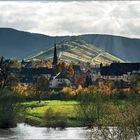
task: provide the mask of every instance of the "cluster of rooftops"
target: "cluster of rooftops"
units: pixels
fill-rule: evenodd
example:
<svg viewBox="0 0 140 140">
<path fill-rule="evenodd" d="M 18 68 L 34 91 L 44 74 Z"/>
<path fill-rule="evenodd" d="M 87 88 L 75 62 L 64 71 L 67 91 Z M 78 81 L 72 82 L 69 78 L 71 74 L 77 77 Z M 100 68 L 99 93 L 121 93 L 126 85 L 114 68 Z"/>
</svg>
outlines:
<svg viewBox="0 0 140 140">
<path fill-rule="evenodd" d="M 105 66 L 100 69 L 100 71 L 101 75 L 115 75 L 113 76 L 117 75 L 121 75 L 134 72 L 140 73 L 140 63 L 113 63 L 108 66 Z"/>
<path fill-rule="evenodd" d="M 88 73 L 96 75 L 98 73 L 103 76 L 117 76 L 130 73 L 131 74 L 133 72 L 140 73 L 140 63 L 111 63 L 111 64 L 106 66 L 100 65 L 100 67 L 93 67 L 86 69 L 85 67 L 84 71 L 80 66 L 81 65 L 73 65 L 73 69 L 74 73 L 79 73 L 77 74 L 84 73 Z M 54 67 L 50 68 L 44 67 L 35 68 L 31 67 L 31 62 L 26 62 L 26 64 L 24 63 L 21 68 L 17 70 L 18 69 L 13 69 L 12 72 L 20 76 L 21 80 L 19 81 L 22 83 L 29 83 L 34 81 L 35 79 L 35 77 L 42 75 L 47 75 L 50 80 L 53 77 L 62 79 L 66 77 L 63 74 L 63 72 L 56 73 L 56 68 Z"/>
</svg>

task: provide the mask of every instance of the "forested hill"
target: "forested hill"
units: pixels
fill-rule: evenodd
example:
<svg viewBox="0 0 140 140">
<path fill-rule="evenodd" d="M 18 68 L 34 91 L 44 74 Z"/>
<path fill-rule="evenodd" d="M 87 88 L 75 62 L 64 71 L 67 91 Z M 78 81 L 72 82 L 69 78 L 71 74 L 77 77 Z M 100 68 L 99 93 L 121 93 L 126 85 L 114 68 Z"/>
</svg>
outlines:
<svg viewBox="0 0 140 140">
<path fill-rule="evenodd" d="M 57 37 L 49 36 L 41 34 L 31 33 L 17 30 L 9 28 L 0 28 L 0 56 L 4 56 L 8 58 L 14 58 L 21 59 L 26 58 L 30 56 L 33 56 L 42 51 L 52 47 L 54 44 L 55 40 L 57 40 L 57 42 L 62 44 L 66 42 L 67 41 L 73 41 L 73 38 L 78 38 L 87 44 L 92 44 L 88 46 L 94 46 L 100 49 L 116 57 L 126 61 L 136 62 L 140 62 L 140 39 L 134 39 L 117 36 L 107 35 L 91 34 L 76 36 L 61 36 Z"/>
</svg>

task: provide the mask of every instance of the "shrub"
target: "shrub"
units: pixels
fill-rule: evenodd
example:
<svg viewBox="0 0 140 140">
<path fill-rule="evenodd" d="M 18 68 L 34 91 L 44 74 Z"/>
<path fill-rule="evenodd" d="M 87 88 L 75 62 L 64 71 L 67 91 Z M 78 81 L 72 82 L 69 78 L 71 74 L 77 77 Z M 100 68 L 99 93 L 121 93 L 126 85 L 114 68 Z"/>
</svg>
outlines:
<svg viewBox="0 0 140 140">
<path fill-rule="evenodd" d="M 65 115 L 59 112 L 54 112 L 53 109 L 49 108 L 48 108 L 45 113 L 44 118 L 46 122 L 47 127 L 56 127 L 65 128 L 66 126 L 67 121 L 65 117 L 63 116 Z"/>
<path fill-rule="evenodd" d="M 97 121 L 99 121 L 103 116 L 103 108 L 105 100 L 104 101 L 104 96 L 102 94 L 96 93 L 85 92 L 80 94 L 79 93 L 78 99 L 80 103 L 80 105 L 78 107 L 77 112 L 81 117 L 83 120 L 84 122 L 85 120 L 85 124 L 90 126 Z"/>
<path fill-rule="evenodd" d="M 21 108 L 20 104 L 18 103 L 22 100 L 19 99 L 21 99 L 19 94 L 11 92 L 11 91 L 5 89 L 1 89 L 3 90 L 0 90 L 0 128 L 7 128 L 12 127 L 16 125 L 17 121 L 18 114 Z"/>
<path fill-rule="evenodd" d="M 101 125 L 97 125 L 97 127 L 92 126 L 94 127 L 93 128 L 89 136 L 90 136 L 90 139 L 96 139 L 103 140 L 101 139 L 112 140 L 129 140 L 133 139 L 134 140 L 138 140 L 138 138 L 140 134 L 140 127 L 139 129 L 140 123 L 140 105 L 134 106 L 131 104 L 130 104 L 125 107 L 123 107 L 117 106 L 113 108 L 113 110 L 112 114 L 108 115 L 106 118 L 102 118 L 101 123 Z M 110 108 L 108 108 L 108 111 L 111 112 Z"/>
</svg>

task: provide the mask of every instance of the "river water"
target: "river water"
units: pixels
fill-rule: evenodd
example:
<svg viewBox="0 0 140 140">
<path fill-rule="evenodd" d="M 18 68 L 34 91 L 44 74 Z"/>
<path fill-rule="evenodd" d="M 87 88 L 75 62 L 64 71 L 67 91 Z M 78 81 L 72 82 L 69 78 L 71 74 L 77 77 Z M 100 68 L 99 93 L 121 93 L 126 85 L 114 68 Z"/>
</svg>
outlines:
<svg viewBox="0 0 140 140">
<path fill-rule="evenodd" d="M 0 129 L 0 140 L 14 140 L 23 139 L 21 140 L 28 139 L 43 139 L 47 140 L 55 139 L 59 139 L 63 140 L 68 139 L 74 139 L 83 140 L 87 139 L 87 133 L 89 130 L 85 128 L 75 127 L 77 128 L 69 128 L 63 129 L 55 128 L 57 129 L 49 128 L 36 127 L 28 125 L 27 125 L 23 123 L 19 124 L 18 123 L 17 127 L 8 129 Z"/>
</svg>

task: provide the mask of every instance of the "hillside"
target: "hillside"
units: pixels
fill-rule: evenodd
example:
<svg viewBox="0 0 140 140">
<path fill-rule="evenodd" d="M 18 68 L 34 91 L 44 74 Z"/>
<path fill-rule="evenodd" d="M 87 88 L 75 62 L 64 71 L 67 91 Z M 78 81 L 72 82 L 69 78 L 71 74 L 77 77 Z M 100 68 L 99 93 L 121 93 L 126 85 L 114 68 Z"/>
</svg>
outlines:
<svg viewBox="0 0 140 140">
<path fill-rule="evenodd" d="M 125 37 L 109 35 L 103 35 L 96 34 L 92 35 L 82 35 L 81 38 L 85 40 L 85 41 L 94 45 L 113 55 L 114 55 L 126 61 L 135 62 L 140 62 L 140 39 L 127 38 Z"/>
<path fill-rule="evenodd" d="M 79 38 L 87 44 L 92 44 L 87 47 L 95 46 L 100 49 L 105 51 L 106 52 L 123 60 L 133 62 L 140 62 L 140 39 L 134 39 L 123 37 L 108 35 L 91 34 L 75 36 L 62 36 L 56 37 L 39 34 L 32 33 L 20 31 L 14 29 L 8 28 L 0 28 L 0 56 L 4 56 L 8 58 L 13 58 L 22 59 L 26 58 L 30 56 L 33 56 L 38 53 L 44 50 L 48 49 L 52 47 L 55 41 L 56 38 L 58 44 L 59 43 L 64 43 L 67 41 L 73 41 L 73 38 L 77 37 Z"/>
<path fill-rule="evenodd" d="M 60 60 L 62 60 L 70 62 L 80 62 L 78 61 L 85 62 L 89 62 L 93 64 L 97 64 L 104 63 L 102 64 L 110 63 L 115 61 L 116 62 L 123 62 L 122 60 L 106 52 L 101 49 L 98 48 L 91 44 L 89 44 L 82 40 L 77 37 L 73 37 L 71 40 L 67 41 L 63 41 L 63 43 L 61 43 L 57 44 L 57 49 L 58 55 Z M 54 47 L 52 45 L 52 47 L 43 51 L 42 51 L 34 56 L 29 58 L 30 59 L 45 59 L 52 58 L 53 54 Z"/>
<path fill-rule="evenodd" d="M 0 28 L 0 56 L 2 56 L 2 55 L 9 58 L 14 58 L 21 59 L 25 58 L 29 56 L 37 53 L 43 49 L 46 48 L 54 43 L 54 38 L 49 36 L 38 34 L 31 33 L 27 32 L 20 31 L 8 28 Z"/>
</svg>

